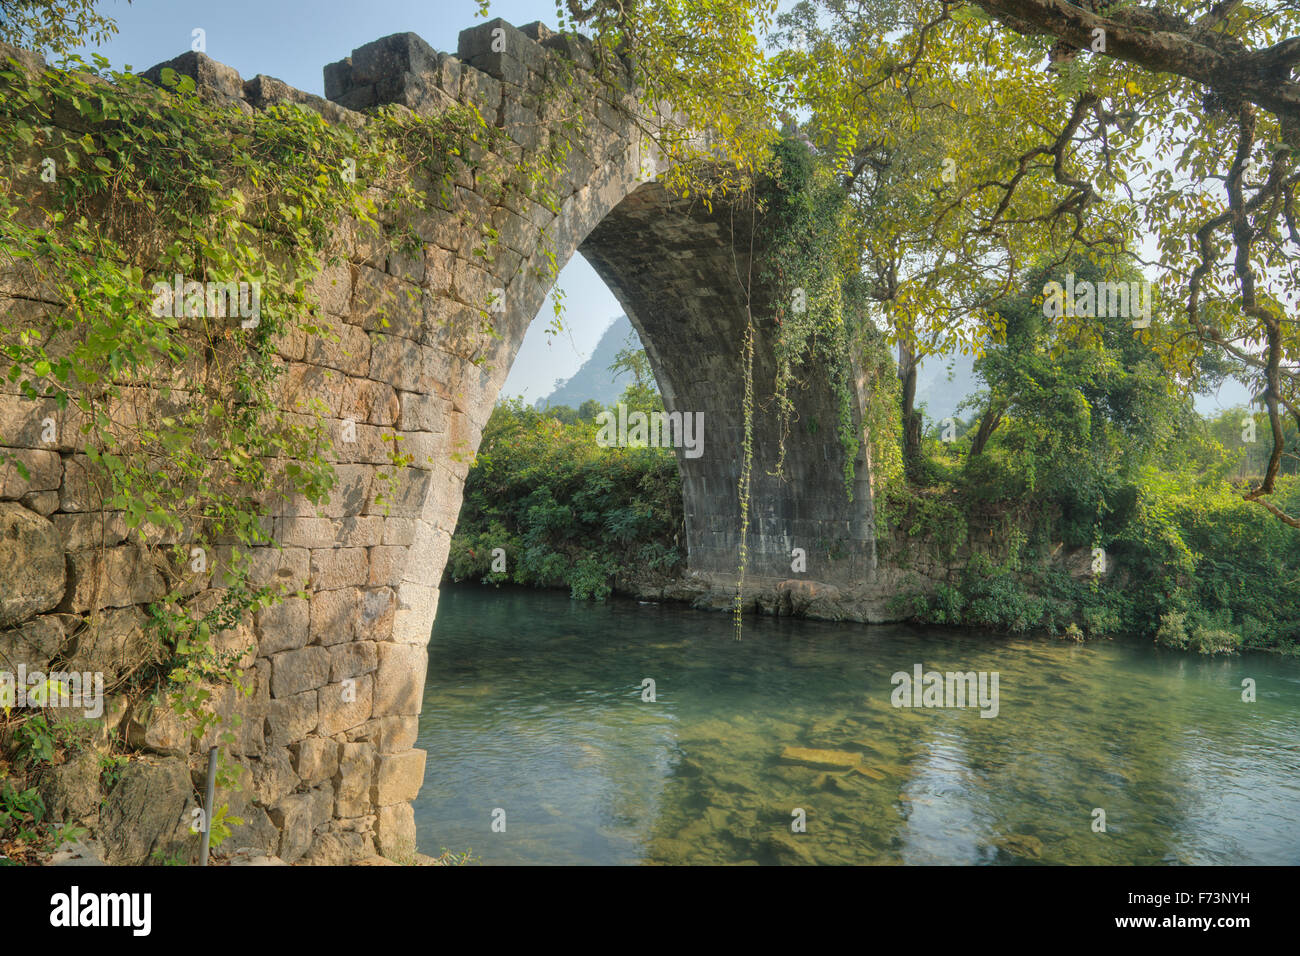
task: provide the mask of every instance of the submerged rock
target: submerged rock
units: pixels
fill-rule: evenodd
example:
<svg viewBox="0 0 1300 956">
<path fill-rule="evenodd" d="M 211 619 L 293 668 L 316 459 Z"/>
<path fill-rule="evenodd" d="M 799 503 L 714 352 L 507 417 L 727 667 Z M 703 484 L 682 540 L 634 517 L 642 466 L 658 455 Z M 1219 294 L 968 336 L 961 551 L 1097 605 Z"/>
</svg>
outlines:
<svg viewBox="0 0 1300 956">
<path fill-rule="evenodd" d="M 853 752 L 786 746 L 781 754 L 781 760 L 800 764 L 821 770 L 850 769 L 857 767 L 861 762 L 861 755 Z"/>
<path fill-rule="evenodd" d="M 995 846 L 1013 856 L 1029 859 L 1040 859 L 1043 848 L 1042 841 L 1033 836 L 1025 834 L 1012 834 L 995 840 Z"/>
<path fill-rule="evenodd" d="M 780 756 L 780 760 L 818 770 L 856 772 L 875 780 L 883 780 L 886 776 L 885 771 L 865 765 L 862 754 L 846 751 L 786 746 Z"/>
<path fill-rule="evenodd" d="M 847 784 L 848 773 L 828 773 L 821 773 L 813 782 L 813 788 L 817 790 L 823 790 L 841 794 L 853 793 L 853 788 Z"/>
<path fill-rule="evenodd" d="M 796 835 L 780 829 L 766 836 L 761 845 L 781 864 L 815 865 L 818 861 L 813 849 L 813 845 L 806 834 Z"/>
</svg>

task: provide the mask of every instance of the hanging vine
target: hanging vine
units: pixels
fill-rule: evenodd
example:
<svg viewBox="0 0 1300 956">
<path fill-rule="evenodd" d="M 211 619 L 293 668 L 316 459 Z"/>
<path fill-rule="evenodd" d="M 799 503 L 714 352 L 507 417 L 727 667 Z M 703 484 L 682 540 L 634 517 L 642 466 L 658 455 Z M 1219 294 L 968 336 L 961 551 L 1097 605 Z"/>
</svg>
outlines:
<svg viewBox="0 0 1300 956">
<path fill-rule="evenodd" d="M 859 449 L 859 434 L 853 418 L 855 401 L 850 351 L 850 323 L 846 317 L 844 288 L 852 273 L 852 259 L 848 242 L 846 194 L 827 165 L 818 163 L 806 145 L 787 137 L 774 147 L 769 186 L 763 191 L 765 240 L 763 281 L 771 290 L 775 338 L 776 377 L 773 399 L 781 423 L 778 459 L 773 470 L 778 475 L 784 471 L 787 437 L 795 412 L 792 390 L 804 387 L 810 375 L 822 376 L 835 398 L 837 415 L 836 431 L 844 456 L 843 475 L 846 494 L 853 500 L 854 465 Z"/>
<path fill-rule="evenodd" d="M 738 484 L 738 493 L 740 508 L 738 575 L 733 611 L 736 640 L 740 639 L 743 623 L 743 589 L 748 557 L 747 537 L 749 524 L 753 454 L 753 423 L 754 401 L 753 363 L 754 353 L 754 327 L 751 315 L 741 352 L 745 376 L 743 406 L 743 439 L 741 472 Z"/>
<path fill-rule="evenodd" d="M 786 137 L 775 145 L 768 168 L 751 194 L 750 205 L 756 210 L 757 238 L 750 257 L 761 256 L 759 283 L 772 312 L 771 326 L 762 328 L 772 341 L 775 372 L 772 395 L 765 403 L 779 418 L 777 459 L 770 473 L 779 477 L 784 473 L 788 436 L 796 415 L 795 393 L 813 382 L 830 390 L 835 402 L 837 439 L 843 455 L 842 478 L 847 499 L 854 500 L 855 466 L 865 431 L 869 445 L 866 451 L 877 492 L 892 481 L 899 467 L 896 379 L 885 343 L 868 316 L 849 236 L 847 196 L 830 168 L 802 143 Z M 740 545 L 734 611 L 737 636 L 741 629 L 752 484 L 754 416 L 756 412 L 754 372 L 755 324 L 751 314 L 740 352 L 744 378 L 743 418 L 744 446 L 738 489 L 740 512 Z M 863 371 L 864 391 L 859 397 L 854 362 Z M 755 294 L 751 277 L 742 277 L 751 298 Z"/>
</svg>

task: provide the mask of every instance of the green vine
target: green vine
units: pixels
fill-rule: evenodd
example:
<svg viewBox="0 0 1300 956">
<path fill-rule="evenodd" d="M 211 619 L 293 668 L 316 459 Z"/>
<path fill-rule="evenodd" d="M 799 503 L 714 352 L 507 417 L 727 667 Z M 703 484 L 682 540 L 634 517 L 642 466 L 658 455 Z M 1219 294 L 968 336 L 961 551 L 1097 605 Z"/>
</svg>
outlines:
<svg viewBox="0 0 1300 956">
<path fill-rule="evenodd" d="M 878 494 L 902 473 L 898 446 L 897 381 L 887 349 L 862 307 L 863 290 L 852 254 L 846 193 L 827 165 L 821 163 L 798 141 L 783 138 L 774 146 L 770 166 L 755 192 L 754 203 L 762 212 L 759 244 L 766 264 L 759 279 L 772 305 L 772 330 L 776 371 L 772 400 L 780 422 L 778 456 L 771 474 L 783 475 L 786 458 L 786 442 L 796 411 L 793 393 L 815 378 L 829 388 L 835 400 L 835 428 L 844 459 L 842 478 L 850 502 L 854 496 L 855 467 L 864 428 L 870 442 L 867 452 Z M 755 411 L 753 371 L 754 327 L 751 323 L 741 350 L 745 377 L 743 458 L 738 490 L 741 514 L 738 577 L 734 609 L 737 635 L 741 628 L 742 592 L 746 569 L 751 482 L 753 419 Z M 855 365 L 862 369 L 865 387 L 860 423 L 856 422 L 858 399 Z"/>
<path fill-rule="evenodd" d="M 556 214 L 560 198 L 538 184 L 554 182 L 577 132 L 575 97 L 569 93 L 569 113 L 541 149 L 523 150 L 471 106 L 455 106 L 428 118 L 398 106 L 381 107 L 360 124 L 332 124 L 310 109 L 286 102 L 252 112 L 201 98 L 192 79 L 164 69 L 161 88 L 131 73 L 113 72 L 99 56 L 59 70 L 31 71 L 11 57 L 0 71 L 0 354 L 5 387 L 56 418 L 59 448 L 84 457 L 91 510 L 121 515 L 131 542 L 164 574 L 168 592 L 149 606 L 149 624 L 165 654 L 156 667 L 128 676 L 138 690 L 149 689 L 184 719 L 195 740 L 215 732 L 221 745 L 220 784 L 233 785 L 237 776 L 226 755 L 239 721 L 215 706 L 222 685 L 247 695 L 238 664 L 247 649 L 219 648 L 216 638 L 287 595 L 284 587 L 253 583 L 249 549 L 273 544 L 269 523 L 275 504 L 291 496 L 324 505 L 335 483 L 328 411 L 318 400 L 289 411 L 278 405 L 284 361 L 296 339 L 340 341 L 321 310 L 314 284 L 324 269 L 347 259 L 338 224 L 372 238 L 370 253 L 423 254 L 424 244 L 406 223 L 430 206 L 453 209 L 457 177 L 467 177 L 489 210 L 475 225 L 482 240 L 473 254 L 491 264 L 501 252 L 491 214 L 503 207 L 524 214 L 528 195 Z M 394 432 L 381 437 L 393 447 L 379 480 L 390 485 L 412 461 Z M 223 589 L 217 607 L 197 614 L 189 597 L 206 585 Z M 219 810 L 212 815 L 214 844 L 228 828 L 232 819 Z M 7 451 L 0 459 L 30 479 L 23 457 Z M 491 302 L 483 302 L 481 331 L 494 335 Z M 546 248 L 543 271 L 558 272 L 553 250 Z"/>
<path fill-rule="evenodd" d="M 846 315 L 844 286 L 855 271 L 849 254 L 846 194 L 827 167 L 817 164 L 808 149 L 796 140 L 782 139 L 774 148 L 770 187 L 764 191 L 765 267 L 762 279 L 771 288 L 775 334 L 776 379 L 773 397 L 782 426 L 775 474 L 783 473 L 786 451 L 785 439 L 796 409 L 790 393 L 814 373 L 824 378 L 836 401 L 836 431 L 844 454 L 843 477 L 847 496 L 852 500 L 856 457 L 861 443 L 854 421 L 855 394 L 850 354 L 851 327 Z"/>
<path fill-rule="evenodd" d="M 747 539 L 752 485 L 754 388 L 753 375 L 754 341 L 754 329 L 752 321 L 747 324 L 746 336 L 742 348 L 742 360 L 745 377 L 745 384 L 742 410 L 744 424 L 741 472 L 738 487 L 741 517 L 740 521 L 738 575 L 733 611 L 736 640 L 740 639 L 743 623 L 743 589 L 748 557 Z"/>
</svg>

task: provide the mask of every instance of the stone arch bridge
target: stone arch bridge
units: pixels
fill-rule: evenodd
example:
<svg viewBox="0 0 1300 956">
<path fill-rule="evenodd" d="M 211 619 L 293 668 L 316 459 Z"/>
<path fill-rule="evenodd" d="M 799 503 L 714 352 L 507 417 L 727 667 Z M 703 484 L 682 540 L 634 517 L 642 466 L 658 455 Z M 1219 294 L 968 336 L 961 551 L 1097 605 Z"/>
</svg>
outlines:
<svg viewBox="0 0 1300 956">
<path fill-rule="evenodd" d="M 413 748 L 438 591 L 471 457 L 527 329 L 550 289 L 536 262 L 544 229 L 561 264 L 580 251 L 614 292 L 641 336 L 669 411 L 704 414 L 703 454 L 677 457 L 683 479 L 689 569 L 705 580 L 734 583 L 740 518 L 737 499 L 744 387 L 739 356 L 749 308 L 761 316 L 765 304 L 746 300 L 751 238 L 727 211 L 669 197 L 655 179 L 654 154 L 632 100 L 600 87 L 563 169 L 559 215 L 525 199 L 517 208 L 491 207 L 468 176 L 459 177 L 449 209 L 433 210 L 414 226 L 424 244 L 422 256 L 377 255 L 361 241 L 318 282 L 321 304 L 340 334 L 339 343 L 300 343 L 282 352 L 293 398 L 320 397 L 336 419 L 357 422 L 358 440 L 336 463 L 340 484 L 327 507 L 284 505 L 274 519 L 278 545 L 256 555 L 260 579 L 282 579 L 310 593 L 261 612 L 235 635 L 256 645 L 247 658 L 254 692 L 222 703 L 244 716 L 234 754 L 248 771 L 244 791 L 229 798 L 245 822 L 226 845 L 254 847 L 292 862 L 344 862 L 373 854 L 400 855 L 414 843 L 412 800 L 425 776 L 425 754 Z M 142 609 L 163 587 L 109 515 L 96 514 L 76 446 L 41 441 L 42 409 L 0 386 L 0 447 L 27 467 L 0 464 L 0 574 L 9 582 L 0 598 L 0 650 L 10 662 L 122 672 L 142 639 Z M 311 96 L 264 75 L 248 79 L 196 52 L 163 64 L 194 78 L 202 95 L 256 109 L 287 100 L 315 109 L 331 122 L 364 122 L 364 111 L 389 102 L 432 114 L 455 102 L 470 103 L 526 150 L 539 149 L 546 123 L 541 95 L 569 69 L 592 65 L 588 41 L 534 24 L 518 30 L 498 19 L 462 32 L 457 55 L 437 52 L 410 32 L 378 39 L 325 69 L 327 99 Z M 835 398 L 814 386 L 796 395 L 799 419 L 789 436 L 786 478 L 770 477 L 779 437 L 773 415 L 757 415 L 749 572 L 757 581 L 791 579 L 791 549 L 807 549 L 807 578 L 831 583 L 868 580 L 876 570 L 868 461 L 856 461 L 857 488 L 852 504 L 843 489 L 843 457 L 832 427 L 814 431 L 800 423 L 836 421 Z M 64 798 L 66 815 L 92 814 L 111 859 L 131 863 L 184 843 L 192 800 L 187 761 L 203 747 L 166 714 L 110 702 L 104 720 L 152 757 L 131 766 L 100 811 Z M 413 455 L 385 512 L 375 505 L 376 473 L 387 460 L 380 436 L 397 432 Z M 504 290 L 504 313 L 494 316 L 499 338 L 479 337 L 476 313 L 493 289 Z M 496 258 L 485 263 L 470 253 L 478 225 L 489 219 L 501 237 Z M 754 360 L 758 395 L 772 389 L 773 343 L 760 335 Z M 389 314 L 390 328 L 375 335 L 374 302 L 405 292 L 419 305 Z M 86 614 L 97 615 L 96 637 L 75 630 Z M 22 307 L 56 306 L 25 292 Z"/>
</svg>

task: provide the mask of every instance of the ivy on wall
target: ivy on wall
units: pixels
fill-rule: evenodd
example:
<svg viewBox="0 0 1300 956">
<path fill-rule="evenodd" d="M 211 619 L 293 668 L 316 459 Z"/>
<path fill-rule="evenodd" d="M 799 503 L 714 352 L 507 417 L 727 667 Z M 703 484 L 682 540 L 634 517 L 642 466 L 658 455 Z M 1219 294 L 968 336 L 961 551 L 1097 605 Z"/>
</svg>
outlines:
<svg viewBox="0 0 1300 956">
<path fill-rule="evenodd" d="M 866 294 L 853 253 L 846 192 L 831 168 L 797 140 L 784 137 L 773 146 L 770 161 L 752 193 L 763 265 L 758 279 L 772 308 L 771 326 L 764 329 L 773 341 L 775 380 L 770 401 L 780 419 L 778 456 L 772 473 L 782 475 L 786 459 L 786 440 L 795 421 L 797 392 L 814 382 L 829 389 L 835 405 L 835 432 L 843 454 L 843 481 L 847 499 L 854 500 L 855 465 L 864 440 L 877 502 L 885 501 L 885 489 L 902 479 L 897 377 L 884 338 L 873 325 L 864 306 Z M 753 360 L 755 326 L 752 320 L 739 350 L 746 382 L 743 400 L 744 434 L 738 492 L 741 513 L 740 548 L 734 615 L 738 635 L 744 604 L 742 594 L 748 554 L 746 545 L 752 477 L 755 402 Z M 877 520 L 877 533 L 883 533 L 884 521 Z"/>
<path fill-rule="evenodd" d="M 255 111 L 205 100 L 191 78 L 164 69 L 161 87 L 130 73 L 111 71 L 103 58 L 38 72 L 10 56 L 0 71 L 0 367 L 8 390 L 58 414 L 61 445 L 84 457 L 98 512 L 121 514 L 129 540 L 165 573 L 169 591 L 147 609 L 163 661 L 129 675 L 131 693 L 158 695 L 186 720 L 196 740 L 216 731 L 223 745 L 233 744 L 239 718 L 223 719 L 216 706 L 220 685 L 241 686 L 240 651 L 219 648 L 215 636 L 285 596 L 280 588 L 253 583 L 248 556 L 252 548 L 272 544 L 269 517 L 288 495 L 323 505 L 335 484 L 328 410 L 318 401 L 291 410 L 280 407 L 281 350 L 295 336 L 337 341 L 312 287 L 324 268 L 345 261 L 344 240 L 366 233 L 371 253 L 423 254 L 423 243 L 407 224 L 421 209 L 451 208 L 455 179 L 468 169 L 487 206 L 522 206 L 525 195 L 556 212 L 559 199 L 535 188 L 565 162 L 574 122 L 533 152 L 520 149 L 472 106 L 454 105 L 436 116 L 419 116 L 400 106 L 381 107 L 362 122 L 334 125 L 307 108 L 286 102 Z M 490 261 L 497 253 L 497 234 L 488 219 L 464 225 L 480 232 L 475 254 Z M 209 573 L 220 602 L 200 614 L 188 599 Z M 410 461 L 393 433 L 390 466 L 379 473 L 391 482 Z M 20 457 L 0 451 L 0 461 L 30 478 Z M 484 302 L 482 331 L 492 332 L 493 303 Z M 221 786 L 235 780 L 223 750 Z"/>
<path fill-rule="evenodd" d="M 850 501 L 853 497 L 854 463 L 861 443 L 854 421 L 855 402 L 850 346 L 851 330 L 845 307 L 845 284 L 855 272 L 848 237 L 846 195 L 827 165 L 817 163 L 808 148 L 796 140 L 786 138 L 775 144 L 769 179 L 760 190 L 759 199 L 764 208 L 764 280 L 772 289 L 776 378 L 773 397 L 781 422 L 781 443 L 775 468 L 779 474 L 785 464 L 785 440 L 795 411 L 792 390 L 802 388 L 810 377 L 817 376 L 829 386 L 836 402 L 836 430 L 844 455 L 844 483 Z"/>
</svg>

